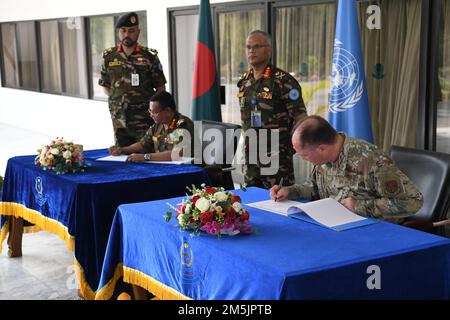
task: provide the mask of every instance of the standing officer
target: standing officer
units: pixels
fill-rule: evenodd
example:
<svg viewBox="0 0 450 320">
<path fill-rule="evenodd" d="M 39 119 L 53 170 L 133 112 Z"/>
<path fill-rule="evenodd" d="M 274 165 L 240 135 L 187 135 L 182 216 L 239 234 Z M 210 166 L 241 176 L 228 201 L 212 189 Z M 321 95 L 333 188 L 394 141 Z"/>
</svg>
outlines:
<svg viewBox="0 0 450 320">
<path fill-rule="evenodd" d="M 119 38 L 121 43 L 117 46 L 107 49 L 103 52 L 103 63 L 99 82 L 108 96 L 108 102 L 114 130 L 115 142 L 117 146 L 127 146 L 139 141 L 153 123 L 147 113 L 150 99 L 156 91 L 160 92 L 165 91 L 166 80 L 156 50 L 141 46 L 137 41 L 140 33 L 137 13 L 132 12 L 119 17 L 115 27 L 119 29 Z"/>
<path fill-rule="evenodd" d="M 238 84 L 239 89 L 238 96 L 240 103 L 242 126 L 244 133 L 250 129 L 254 129 L 259 140 L 258 132 L 262 129 L 279 129 L 279 169 L 275 175 L 261 175 L 262 165 L 258 157 L 256 163 L 250 163 L 249 152 L 256 152 L 254 146 L 259 145 L 259 141 L 252 141 L 245 140 L 244 144 L 246 159 L 244 167 L 246 184 L 269 189 L 283 178 L 285 186 L 294 184 L 293 153 L 294 155 L 291 139 L 291 132 L 296 122 L 306 116 L 306 108 L 302 98 L 300 85 L 290 74 L 270 64 L 272 48 L 270 36 L 265 31 L 255 30 L 249 34 L 246 43 L 246 51 L 247 59 L 250 69 L 243 74 Z M 270 140 L 267 149 L 270 153 Z M 272 134 L 267 132 L 268 140 Z M 272 155 L 275 155 L 277 150 L 273 150 Z"/>
</svg>

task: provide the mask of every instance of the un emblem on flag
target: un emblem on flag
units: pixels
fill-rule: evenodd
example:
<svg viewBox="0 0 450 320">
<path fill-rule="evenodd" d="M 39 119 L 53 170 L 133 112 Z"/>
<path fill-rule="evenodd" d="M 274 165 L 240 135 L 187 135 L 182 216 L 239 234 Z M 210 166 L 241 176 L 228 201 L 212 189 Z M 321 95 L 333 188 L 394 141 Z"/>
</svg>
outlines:
<svg viewBox="0 0 450 320">
<path fill-rule="evenodd" d="M 342 47 L 342 42 L 336 39 L 334 50 L 332 71 L 331 75 L 332 81 L 332 87 L 330 97 L 329 111 L 333 113 L 342 112 L 354 107 L 361 98 L 363 93 L 364 87 L 363 78 L 362 80 L 358 62 L 352 53 Z"/>
</svg>

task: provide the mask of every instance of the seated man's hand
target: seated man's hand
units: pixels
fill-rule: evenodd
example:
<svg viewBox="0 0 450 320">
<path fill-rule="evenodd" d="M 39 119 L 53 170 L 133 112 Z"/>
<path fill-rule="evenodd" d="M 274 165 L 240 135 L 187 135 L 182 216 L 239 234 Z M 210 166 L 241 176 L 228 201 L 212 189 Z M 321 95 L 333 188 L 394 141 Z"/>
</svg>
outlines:
<svg viewBox="0 0 450 320">
<path fill-rule="evenodd" d="M 282 201 L 286 199 L 287 199 L 288 195 L 289 192 L 287 188 L 284 187 L 282 188 L 281 189 L 279 185 L 274 185 L 270 190 L 270 196 L 272 200 L 277 201 Z"/>
<path fill-rule="evenodd" d="M 108 150 L 111 155 L 116 156 L 121 155 L 122 153 L 122 151 L 120 147 L 114 146 L 110 146 Z"/>
<path fill-rule="evenodd" d="M 128 162 L 140 162 L 145 160 L 144 158 L 144 154 L 141 154 L 133 153 L 129 155 L 126 160 Z"/>
<path fill-rule="evenodd" d="M 355 199 L 351 197 L 347 198 L 346 198 L 340 201 L 341 204 L 349 210 L 353 212 L 355 212 Z"/>
</svg>

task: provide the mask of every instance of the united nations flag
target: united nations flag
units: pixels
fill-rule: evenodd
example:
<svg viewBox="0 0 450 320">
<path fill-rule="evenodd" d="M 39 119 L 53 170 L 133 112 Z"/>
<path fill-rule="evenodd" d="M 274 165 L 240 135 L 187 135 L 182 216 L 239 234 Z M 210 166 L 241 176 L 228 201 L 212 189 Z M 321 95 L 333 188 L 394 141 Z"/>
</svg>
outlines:
<svg viewBox="0 0 450 320">
<path fill-rule="evenodd" d="M 336 130 L 344 132 L 350 136 L 360 138 L 373 144 L 373 140 L 371 122 L 365 76 L 360 39 L 360 35 L 356 7 L 356 0 L 339 0 L 336 27 L 333 61 L 331 79 L 332 77 L 332 85 L 329 102 L 329 121 Z"/>
</svg>

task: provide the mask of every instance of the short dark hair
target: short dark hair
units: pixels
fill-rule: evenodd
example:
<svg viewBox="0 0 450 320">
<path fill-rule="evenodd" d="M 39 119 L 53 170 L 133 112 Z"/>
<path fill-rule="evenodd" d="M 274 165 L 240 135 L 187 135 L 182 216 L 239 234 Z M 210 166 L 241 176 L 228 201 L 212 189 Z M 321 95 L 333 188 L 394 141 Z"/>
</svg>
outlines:
<svg viewBox="0 0 450 320">
<path fill-rule="evenodd" d="M 173 110 L 174 111 L 176 111 L 176 105 L 173 97 L 169 92 L 163 91 L 162 92 L 158 92 L 153 95 L 150 99 L 151 102 L 159 102 L 161 108 L 166 109 L 164 108 L 169 108 Z"/>
<path fill-rule="evenodd" d="M 336 140 L 338 133 L 331 125 L 328 121 L 321 117 L 316 115 L 304 117 L 298 125 L 296 131 L 299 130 L 299 135 L 301 143 L 302 148 L 306 145 L 314 145 L 325 144 L 329 145 L 333 144 Z"/>
</svg>

